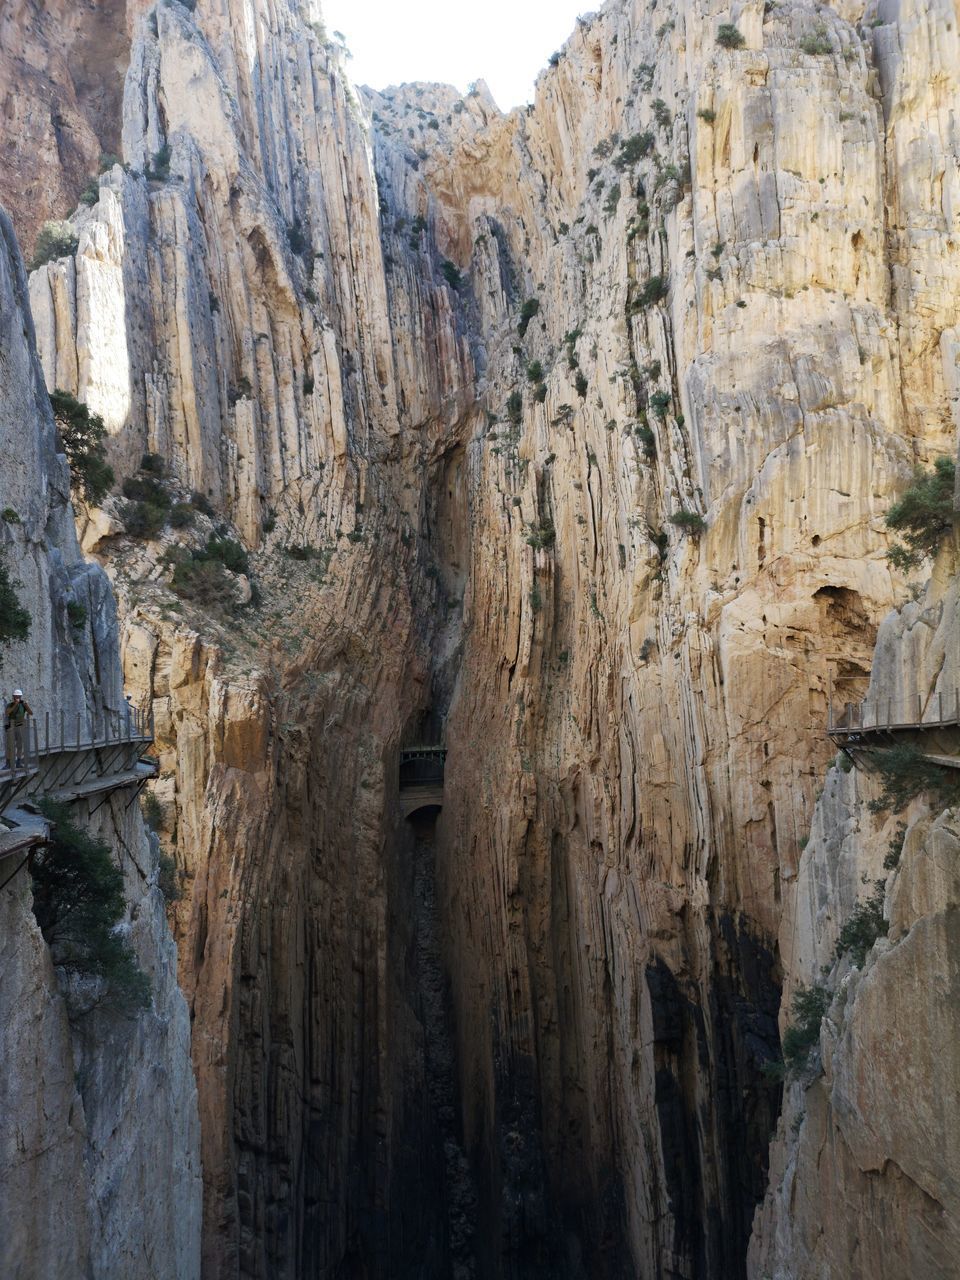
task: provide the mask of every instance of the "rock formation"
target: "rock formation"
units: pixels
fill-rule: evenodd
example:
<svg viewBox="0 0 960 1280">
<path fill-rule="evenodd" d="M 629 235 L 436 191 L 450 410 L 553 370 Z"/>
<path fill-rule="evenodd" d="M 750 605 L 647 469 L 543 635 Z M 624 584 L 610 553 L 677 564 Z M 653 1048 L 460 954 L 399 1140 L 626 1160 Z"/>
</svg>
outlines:
<svg viewBox="0 0 960 1280">
<path fill-rule="evenodd" d="M 880 623 L 905 587 L 888 563 L 884 513 L 914 464 L 956 449 L 957 12 L 949 1 L 822 5 L 614 0 L 578 28 L 539 79 L 535 105 L 502 117 L 480 83 L 466 97 L 442 85 L 355 92 L 313 0 L 203 0 L 130 13 L 120 164 L 102 174 L 96 204 L 74 215 L 78 252 L 34 271 L 29 288 L 45 376 L 104 414 L 118 474 L 130 478 L 145 451 L 163 458 L 170 493 L 203 513 L 148 539 L 126 537 L 120 499 L 85 517 L 81 538 L 113 576 L 123 619 L 125 679 L 157 712 L 164 832 L 188 888 L 174 912 L 181 980 L 191 1006 L 203 1149 L 205 1275 L 732 1276 L 754 1274 L 843 1276 L 859 1241 L 864 1272 L 949 1274 L 957 1221 L 947 1143 L 931 1143 L 935 1110 L 903 1122 L 898 1072 L 932 1073 L 928 1035 L 949 1035 L 942 1008 L 918 1004 L 918 1057 L 881 1051 L 895 982 L 914 989 L 947 960 L 952 904 L 949 815 L 916 819 L 888 902 L 891 932 L 827 1019 L 837 1040 L 803 1106 L 792 1083 L 766 1172 L 782 1091 L 770 1078 L 790 993 L 829 960 L 839 927 L 889 838 L 860 809 L 861 774 L 829 773 L 828 684 L 868 675 Z M 448 749 L 444 806 L 430 845 L 400 820 L 396 770 L 401 746 L 442 735 Z M 226 531 L 249 548 L 251 572 L 230 578 L 235 610 L 172 591 L 169 564 Z M 927 635 L 910 606 L 885 628 L 874 680 L 912 664 L 887 636 Z M 947 603 L 937 653 L 957 651 Z M 837 1233 L 821 1238 L 825 1198 Z"/>
<path fill-rule="evenodd" d="M 917 798 L 903 814 L 870 811 L 882 790 L 872 773 L 837 766 L 829 770 L 800 865 L 796 893 L 780 939 L 789 983 L 816 984 L 827 973 L 830 1002 L 817 1049 L 819 1071 L 806 1072 L 789 1087 L 773 1152 L 770 1186 L 751 1241 L 750 1275 L 803 1280 L 816 1275 L 951 1275 L 960 1257 L 956 1109 L 960 1075 L 953 1051 L 957 1004 L 958 836 L 954 810 Z M 922 597 L 889 614 L 881 626 L 867 698 L 920 709 L 923 719 L 936 715 L 942 697 L 953 707 L 960 688 L 956 545 L 945 550 Z M 841 928 L 875 886 L 882 899 L 885 931 L 859 965 L 837 951 Z"/>
<path fill-rule="evenodd" d="M 201 1200 L 196 1090 L 191 1065 L 189 1016 L 176 979 L 176 955 L 157 882 L 157 860 L 129 790 L 116 792 L 101 805 L 80 800 L 72 812 L 114 849 L 124 871 L 127 906 L 125 929 L 151 984 L 151 1008 L 132 1020 L 95 1009 L 71 1021 L 50 953 L 31 911 L 30 876 L 19 855 L 3 859 L 0 901 L 0 947 L 3 959 L 0 1025 L 2 1124 L 0 1128 L 0 1273 L 11 1278 L 121 1274 L 146 1280 L 186 1278 L 199 1275 Z M 53 419 L 34 345 L 25 274 L 8 217 L 0 211 L 0 497 L 3 558 L 21 604 L 32 615 L 28 639 L 7 647 L 0 658 L 7 696 L 12 679 L 23 685 L 36 714 L 88 715 L 124 707 L 116 608 L 106 575 L 79 555 L 65 458 L 56 449 Z M 82 624 L 68 613 L 68 603 L 86 609 Z"/>
</svg>

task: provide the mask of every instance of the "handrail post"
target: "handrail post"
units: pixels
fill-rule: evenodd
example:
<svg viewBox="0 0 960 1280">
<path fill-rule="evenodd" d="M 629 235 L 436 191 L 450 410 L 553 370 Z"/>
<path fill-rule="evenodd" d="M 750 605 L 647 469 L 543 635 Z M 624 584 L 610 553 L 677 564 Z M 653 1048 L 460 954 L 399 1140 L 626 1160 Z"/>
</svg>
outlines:
<svg viewBox="0 0 960 1280">
<path fill-rule="evenodd" d="M 920 692 L 917 693 L 917 724 L 922 723 L 922 696 Z"/>
<path fill-rule="evenodd" d="M 45 753 L 49 753 L 50 739 L 50 713 L 48 709 L 45 713 Z"/>
</svg>

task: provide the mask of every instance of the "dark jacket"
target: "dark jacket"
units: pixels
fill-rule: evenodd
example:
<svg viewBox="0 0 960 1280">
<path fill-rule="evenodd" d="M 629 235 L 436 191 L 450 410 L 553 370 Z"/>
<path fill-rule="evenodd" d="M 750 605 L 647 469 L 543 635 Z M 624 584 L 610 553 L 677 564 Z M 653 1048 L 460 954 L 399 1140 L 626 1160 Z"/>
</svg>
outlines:
<svg viewBox="0 0 960 1280">
<path fill-rule="evenodd" d="M 27 715 L 33 715 L 32 710 L 26 700 L 20 699 L 10 701 L 5 708 L 5 728 L 20 727 L 25 723 Z"/>
</svg>

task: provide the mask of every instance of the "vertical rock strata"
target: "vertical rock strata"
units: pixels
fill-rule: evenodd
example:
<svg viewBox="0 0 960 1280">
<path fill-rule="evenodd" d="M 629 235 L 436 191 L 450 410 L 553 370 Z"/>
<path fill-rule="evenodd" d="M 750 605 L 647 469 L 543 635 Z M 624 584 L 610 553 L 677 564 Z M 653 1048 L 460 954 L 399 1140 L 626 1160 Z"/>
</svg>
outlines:
<svg viewBox="0 0 960 1280">
<path fill-rule="evenodd" d="M 781 931 L 782 948 L 792 982 L 826 982 L 831 998 L 811 1064 L 788 1088 L 771 1158 L 770 1184 L 756 1222 L 749 1255 L 750 1276 L 797 1280 L 823 1275 L 953 1275 L 960 1259 L 957 1138 L 960 1069 L 954 1052 L 958 1004 L 958 911 L 960 895 L 956 809 L 931 809 L 919 798 L 902 815 L 874 814 L 868 805 L 881 791 L 871 773 L 830 769 L 799 867 L 797 892 Z M 955 545 L 945 551 L 923 596 L 887 616 L 881 626 L 868 696 L 923 707 L 927 717 L 960 687 L 960 634 Z M 858 967 L 835 953 L 840 929 L 862 899 L 879 884 L 888 928 Z"/>
<path fill-rule="evenodd" d="M 100 807 L 82 800 L 73 806 L 74 815 L 114 849 L 124 871 L 127 912 L 124 927 L 151 984 L 151 1009 L 130 1021 L 97 1009 L 70 1021 L 51 958 L 31 911 L 30 878 L 19 854 L 3 860 L 0 913 L 3 982 L 0 991 L 0 1145 L 0 1273 L 11 1278 L 121 1274 L 146 1280 L 189 1278 L 199 1274 L 201 1199 L 196 1090 L 191 1066 L 189 1015 L 176 978 L 176 956 L 157 883 L 156 858 L 129 790 L 115 793 Z M 75 715 L 119 711 L 124 707 L 116 607 L 103 570 L 83 560 L 77 546 L 65 459 L 56 452 L 53 422 L 34 345 L 25 276 L 8 217 L 0 210 L 0 496 L 3 560 L 32 619 L 28 640 L 5 648 L 2 659 L 6 698 L 13 678 L 22 684 L 36 713 Z M 87 618 L 80 627 L 68 616 L 68 603 L 83 604 Z"/>
<path fill-rule="evenodd" d="M 105 415 L 120 472 L 159 452 L 175 485 L 201 494 L 250 546 L 262 603 L 230 622 L 172 597 L 159 559 L 173 532 L 147 545 L 121 537 L 112 504 L 86 521 L 82 537 L 114 574 L 124 620 L 125 677 L 157 711 L 165 832 L 189 888 L 176 913 L 181 980 L 192 1007 L 206 1187 L 206 1275 L 445 1274 L 457 1222 L 448 1173 L 460 1145 L 473 1165 L 476 1274 L 512 1276 L 742 1276 L 781 1094 L 760 1072 L 777 1054 L 780 987 L 808 979 L 833 945 L 809 902 L 825 892 L 835 925 L 852 904 L 853 880 L 833 876 L 831 823 L 846 827 L 856 778 L 830 775 L 810 846 L 803 847 L 832 751 L 825 737 L 828 680 L 869 671 L 879 623 L 902 587 L 887 565 L 883 514 L 913 463 L 956 448 L 956 11 L 948 0 L 860 6 L 611 3 L 577 30 L 539 82 L 535 106 L 501 117 L 486 92 L 417 85 L 356 97 L 312 5 L 203 0 L 162 5 L 136 20 L 124 93 L 123 161 L 101 178 L 98 204 L 78 216 L 79 252 L 34 272 L 30 288 L 45 376 Z M 890 1221 L 875 1258 L 909 1256 L 946 1275 L 955 1212 L 934 1191 L 942 1168 L 911 1168 L 912 1134 L 881 1132 L 894 1056 L 861 1073 L 897 964 L 917 982 L 949 943 L 948 820 L 920 824 L 891 902 L 890 947 L 861 978 L 816 1107 L 792 1134 L 792 1085 L 751 1255 L 761 1274 L 841 1276 L 861 1221 Z M 398 818 L 396 753 L 443 722 L 448 753 L 444 809 L 435 831 L 436 895 L 458 1064 L 459 1135 L 433 1107 L 441 1017 L 423 1009 L 412 840 Z M 902 1235 L 925 1194 L 944 1207 L 926 1254 Z M 820 1194 L 845 1226 L 847 1247 L 816 1240 Z M 721 48 L 716 28 L 733 17 L 744 47 Z M 882 1153 L 902 1171 L 871 1177 Z"/>
</svg>

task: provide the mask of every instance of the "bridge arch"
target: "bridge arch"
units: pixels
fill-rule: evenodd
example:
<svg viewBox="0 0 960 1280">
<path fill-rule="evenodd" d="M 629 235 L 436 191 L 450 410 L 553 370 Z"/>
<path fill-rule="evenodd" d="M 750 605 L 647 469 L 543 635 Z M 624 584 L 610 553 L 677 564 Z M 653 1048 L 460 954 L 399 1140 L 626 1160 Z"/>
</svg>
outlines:
<svg viewBox="0 0 960 1280">
<path fill-rule="evenodd" d="M 444 747 L 428 746 L 415 746 L 401 750 L 399 768 L 399 793 L 401 808 L 404 818 L 410 818 L 415 814 L 425 816 L 423 811 L 442 809 L 446 751 Z"/>
</svg>

